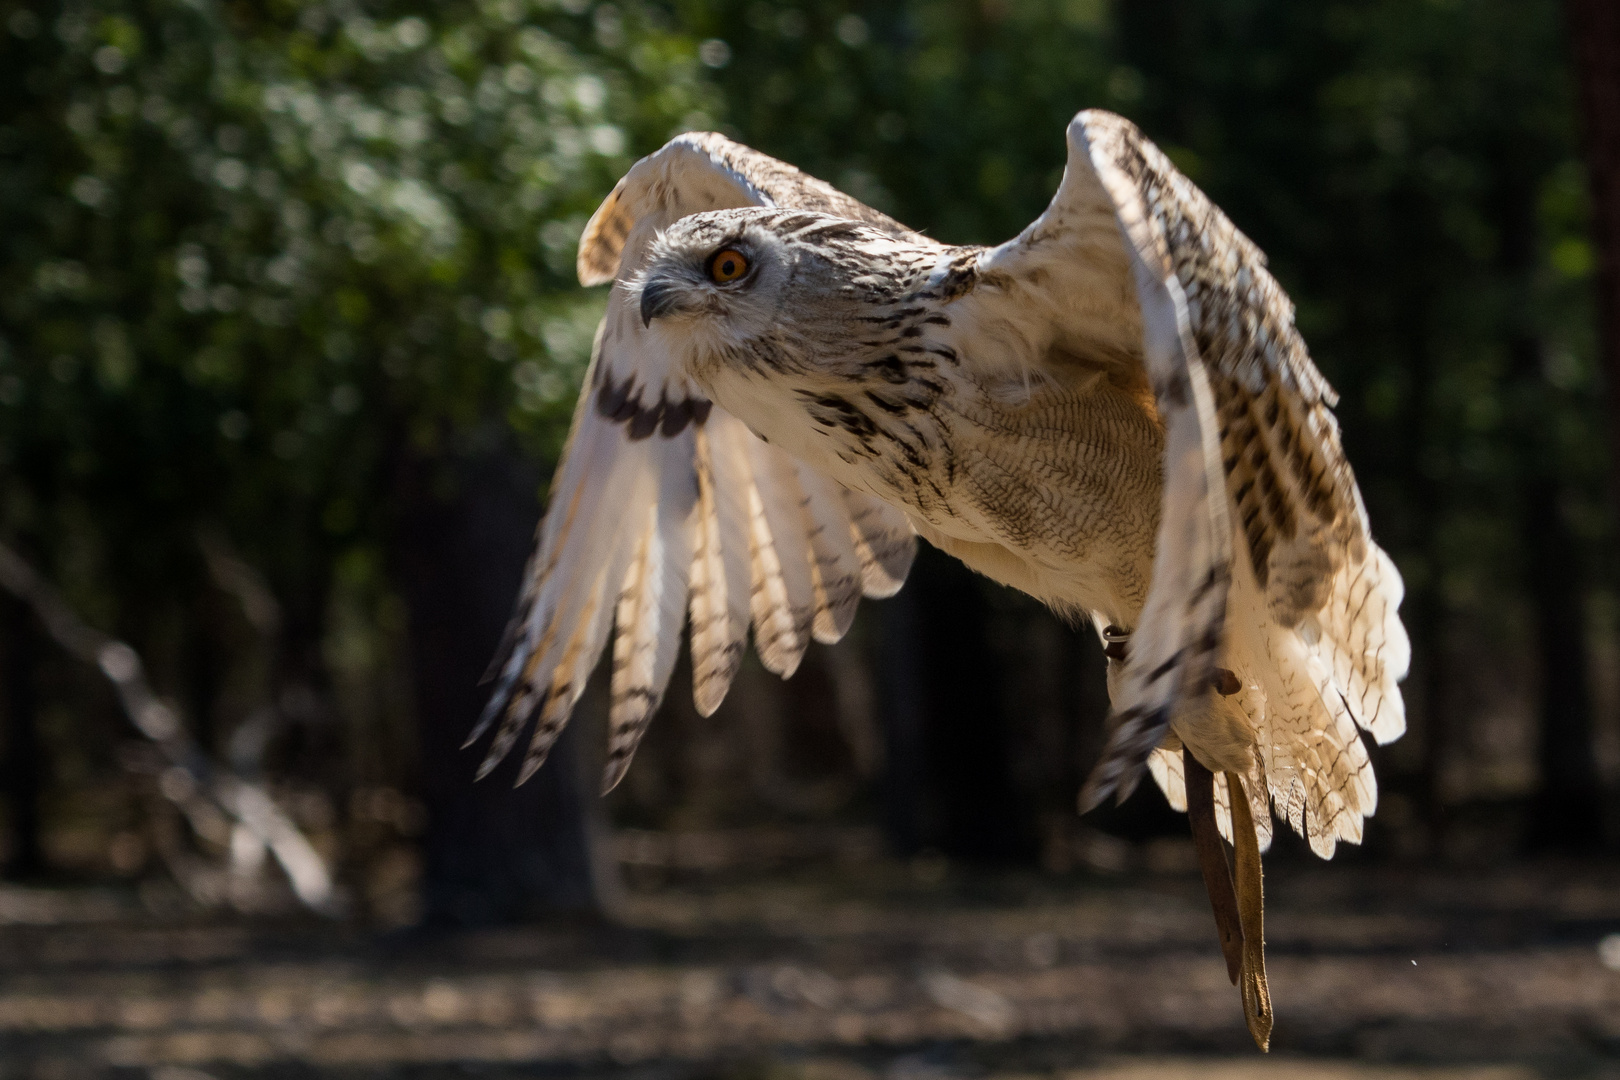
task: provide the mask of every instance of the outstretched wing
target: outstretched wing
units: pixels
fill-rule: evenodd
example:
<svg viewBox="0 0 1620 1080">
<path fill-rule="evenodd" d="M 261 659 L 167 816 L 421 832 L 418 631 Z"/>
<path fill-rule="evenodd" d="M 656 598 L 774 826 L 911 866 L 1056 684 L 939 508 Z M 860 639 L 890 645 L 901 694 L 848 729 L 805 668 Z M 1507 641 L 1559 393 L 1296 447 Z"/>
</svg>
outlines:
<svg viewBox="0 0 1620 1080">
<path fill-rule="evenodd" d="M 900 588 L 914 553 L 914 532 L 901 514 L 876 500 L 838 487 L 754 436 L 743 424 L 708 401 L 646 333 L 624 289 L 615 286 L 594 344 L 592 360 L 506 642 L 497 660 L 498 682 L 469 745 L 500 721 L 479 775 L 484 776 L 509 753 L 530 720 L 536 721 L 519 782 L 539 768 L 560 733 L 613 629 L 607 789 L 619 781 L 670 678 L 683 627 L 689 624 L 696 707 L 706 716 L 720 705 L 740 662 L 750 623 L 763 664 L 784 677 L 793 673 L 810 639 L 835 642 L 848 627 L 860 595 L 888 596 Z M 591 219 L 581 240 L 577 269 L 584 285 L 626 280 L 640 269 L 656 232 L 691 213 L 753 205 L 801 207 L 857 219 L 903 235 L 904 227 L 796 169 L 714 134 L 682 135 L 631 168 Z"/>
<path fill-rule="evenodd" d="M 1311 361 L 1293 322 L 1293 308 L 1256 247 L 1129 122 L 1108 112 L 1079 113 L 1068 129 L 1069 163 L 1050 208 L 1017 238 L 988 254 L 984 267 L 1057 289 L 1096 289 L 1100 274 L 1135 292 L 1144 361 L 1166 437 L 1162 513 L 1150 589 L 1115 703 L 1116 728 L 1084 796 L 1086 806 L 1129 793 L 1180 710 L 1212 707 L 1212 680 L 1221 664 L 1239 669 L 1246 709 L 1278 809 L 1325 854 L 1337 838 L 1356 839 L 1377 795 L 1357 726 L 1385 743 L 1404 731 L 1404 710 L 1396 684 L 1406 671 L 1410 648 L 1396 613 L 1402 584 L 1390 560 L 1371 542 L 1367 518 L 1331 412 L 1336 396 Z"/>
</svg>

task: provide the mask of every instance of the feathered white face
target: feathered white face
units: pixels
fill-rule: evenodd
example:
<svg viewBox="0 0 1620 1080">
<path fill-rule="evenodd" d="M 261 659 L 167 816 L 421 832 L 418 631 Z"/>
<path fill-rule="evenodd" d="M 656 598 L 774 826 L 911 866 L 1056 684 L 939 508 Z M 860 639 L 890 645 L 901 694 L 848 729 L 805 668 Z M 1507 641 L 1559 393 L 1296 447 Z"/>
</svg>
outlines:
<svg viewBox="0 0 1620 1080">
<path fill-rule="evenodd" d="M 779 236 L 752 219 L 758 212 L 732 210 L 693 215 L 676 223 L 656 238 L 643 271 L 628 283 L 646 326 L 663 319 L 665 328 L 718 332 L 731 339 L 745 338 L 766 328 L 772 311 L 779 307 L 783 288 L 792 275 L 795 259 Z"/>
<path fill-rule="evenodd" d="M 747 208 L 695 214 L 679 220 L 656 239 L 643 270 L 625 284 L 644 323 L 700 378 L 721 368 L 802 372 L 819 368 L 828 357 L 847 353 L 851 327 L 876 306 L 891 303 L 907 293 L 915 261 L 895 258 L 897 239 L 871 227 L 822 215 L 771 208 Z"/>
</svg>

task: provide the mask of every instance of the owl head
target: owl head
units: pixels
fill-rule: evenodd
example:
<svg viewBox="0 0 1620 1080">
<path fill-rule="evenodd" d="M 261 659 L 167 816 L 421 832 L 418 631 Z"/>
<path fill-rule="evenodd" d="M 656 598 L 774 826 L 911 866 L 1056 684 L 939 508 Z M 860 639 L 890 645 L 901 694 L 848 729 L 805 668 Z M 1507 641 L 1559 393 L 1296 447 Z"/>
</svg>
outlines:
<svg viewBox="0 0 1620 1080">
<path fill-rule="evenodd" d="M 812 363 L 824 352 L 842 352 L 863 336 L 859 328 L 883 317 L 877 312 L 911 292 L 919 275 L 938 258 L 938 250 L 917 246 L 927 259 L 898 257 L 910 244 L 879 228 L 823 214 L 773 208 L 746 208 L 700 213 L 680 219 L 655 239 L 644 267 L 625 283 L 644 324 L 697 368 L 735 356 L 770 365 Z"/>
</svg>

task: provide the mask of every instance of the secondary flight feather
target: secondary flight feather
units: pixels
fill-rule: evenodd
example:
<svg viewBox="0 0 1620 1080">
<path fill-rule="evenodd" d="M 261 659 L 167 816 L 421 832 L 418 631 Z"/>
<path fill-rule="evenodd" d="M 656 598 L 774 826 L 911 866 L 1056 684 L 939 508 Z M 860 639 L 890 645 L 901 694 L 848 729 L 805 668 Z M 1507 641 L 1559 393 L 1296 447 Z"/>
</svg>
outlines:
<svg viewBox="0 0 1620 1080">
<path fill-rule="evenodd" d="M 810 640 L 836 641 L 847 627 L 859 595 L 887 596 L 903 583 L 916 542 L 902 512 L 838 488 L 764 442 L 713 402 L 647 333 L 628 291 L 615 287 L 594 344 L 585 386 L 510 630 L 491 699 L 468 745 L 499 724 L 479 774 L 485 775 L 512 750 L 530 720 L 534 725 L 521 775 L 525 780 L 544 762 L 614 629 L 607 789 L 620 780 L 667 685 L 684 626 L 690 626 L 696 707 L 706 716 L 719 706 L 739 665 L 750 624 L 763 663 L 784 678 L 792 674 Z M 578 273 L 583 285 L 628 280 L 645 262 L 654 236 L 690 213 L 731 207 L 787 205 L 834 213 L 907 235 L 899 224 L 793 168 L 713 134 L 682 136 L 629 170 L 590 221 L 579 244 Z"/>
</svg>

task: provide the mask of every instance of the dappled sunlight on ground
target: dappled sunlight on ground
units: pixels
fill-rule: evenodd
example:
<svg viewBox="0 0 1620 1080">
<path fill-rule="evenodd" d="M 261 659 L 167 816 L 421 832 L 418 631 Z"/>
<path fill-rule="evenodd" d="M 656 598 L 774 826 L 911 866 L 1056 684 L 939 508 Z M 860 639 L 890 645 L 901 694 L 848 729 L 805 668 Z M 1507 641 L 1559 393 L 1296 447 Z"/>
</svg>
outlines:
<svg viewBox="0 0 1620 1080">
<path fill-rule="evenodd" d="M 151 1075 L 152 1080 L 228 1080 L 232 1076 L 512 1075 L 587 1076 L 631 1080 L 1204 1080 L 1299 1077 L 1309 1080 L 1620 1077 L 1620 972 L 1606 966 L 1598 944 L 1620 928 L 1620 868 L 1542 865 L 1467 874 L 1283 863 L 1271 873 L 1270 980 L 1278 1017 L 1272 1057 L 1254 1054 L 1214 942 L 1213 925 L 1197 878 L 1184 874 L 1057 879 L 1021 874 L 981 875 L 876 862 L 783 869 L 768 875 L 695 876 L 627 894 L 613 923 L 568 922 L 444 935 L 412 931 L 378 935 L 329 923 L 158 919 L 116 892 L 0 890 L 0 1078 Z"/>
</svg>

